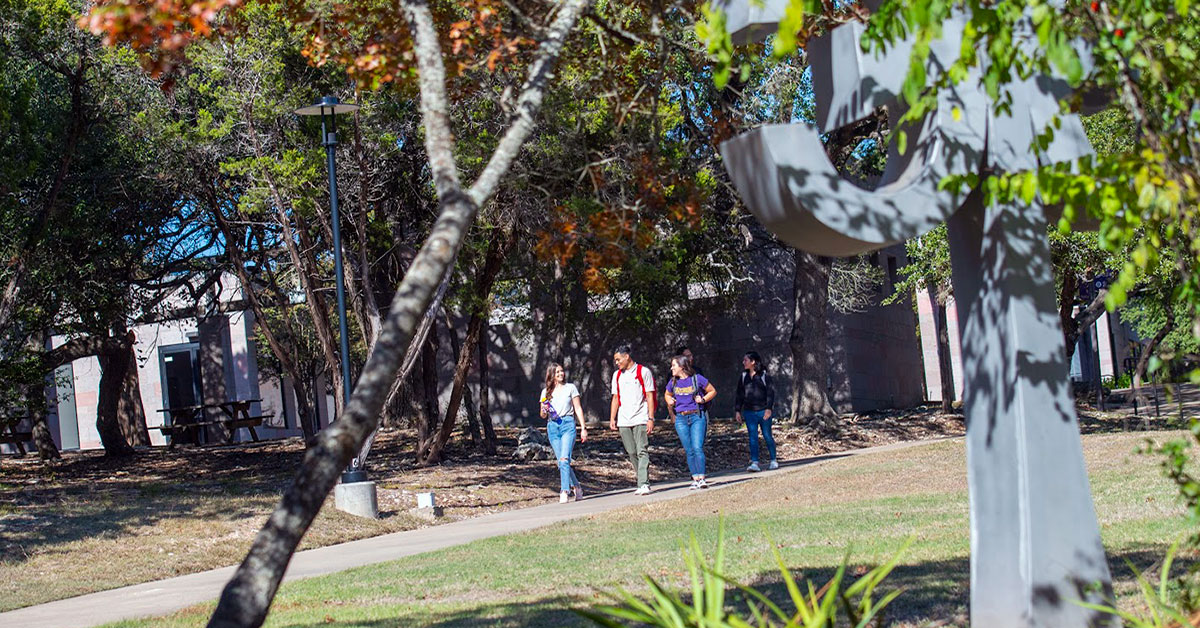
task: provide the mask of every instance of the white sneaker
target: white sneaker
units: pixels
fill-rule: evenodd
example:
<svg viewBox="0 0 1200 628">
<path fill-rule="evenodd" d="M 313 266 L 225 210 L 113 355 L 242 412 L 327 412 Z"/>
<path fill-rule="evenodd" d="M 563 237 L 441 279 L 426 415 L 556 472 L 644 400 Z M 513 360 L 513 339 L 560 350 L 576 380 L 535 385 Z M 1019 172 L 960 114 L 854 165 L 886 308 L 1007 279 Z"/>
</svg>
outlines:
<svg viewBox="0 0 1200 628">
<path fill-rule="evenodd" d="M 709 485 L 704 478 L 702 478 L 696 482 L 696 488 L 700 489 L 704 489 L 709 488 Z"/>
<path fill-rule="evenodd" d="M 575 501 L 581 501 L 583 498 L 583 492 L 580 486 L 574 486 L 574 497 Z"/>
<path fill-rule="evenodd" d="M 635 494 L 640 495 L 648 495 L 651 491 L 649 485 L 641 485 L 635 492 Z"/>
<path fill-rule="evenodd" d="M 689 490 L 696 490 L 700 487 L 698 481 L 694 480 L 690 483 Z"/>
<path fill-rule="evenodd" d="M 752 461 L 747 468 L 747 472 L 757 472 L 761 471 L 758 461 Z"/>
<path fill-rule="evenodd" d="M 561 495 L 560 496 L 559 503 L 567 503 L 569 498 L 568 496 L 568 492 L 564 491 L 559 494 Z"/>
<path fill-rule="evenodd" d="M 768 466 L 768 470 L 774 470 L 779 468 L 779 463 L 775 460 L 771 460 Z"/>
</svg>

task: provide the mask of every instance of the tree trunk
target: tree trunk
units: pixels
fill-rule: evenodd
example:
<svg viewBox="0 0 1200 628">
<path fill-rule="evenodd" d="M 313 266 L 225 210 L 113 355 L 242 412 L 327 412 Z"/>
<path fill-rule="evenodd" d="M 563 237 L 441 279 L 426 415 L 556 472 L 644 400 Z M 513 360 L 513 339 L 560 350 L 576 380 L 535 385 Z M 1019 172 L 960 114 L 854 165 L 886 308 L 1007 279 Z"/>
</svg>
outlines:
<svg viewBox="0 0 1200 628">
<path fill-rule="evenodd" d="M 929 294 L 934 305 L 934 312 L 937 354 L 939 366 L 939 377 L 941 389 L 941 412 L 947 415 L 953 411 L 953 402 L 956 396 L 956 392 L 953 375 L 953 363 L 949 338 L 949 329 L 946 304 L 939 301 L 931 287 Z"/>
<path fill-rule="evenodd" d="M 487 455 L 496 455 L 497 451 L 496 436 L 489 407 L 489 390 L 488 379 L 489 365 L 488 334 L 486 328 L 479 336 L 478 340 L 479 402 L 479 410 L 480 420 L 484 433 L 484 448 Z"/>
<path fill-rule="evenodd" d="M 466 338 L 457 356 L 455 372 L 452 385 L 451 394 L 441 427 L 420 462 L 427 465 L 440 463 L 444 448 L 453 432 L 454 427 L 461 404 L 466 381 L 474 356 L 483 317 L 480 313 L 475 313 L 469 323 Z"/>
<path fill-rule="evenodd" d="M 307 447 L 312 441 L 317 432 L 317 416 L 312 401 L 312 388 L 307 381 L 293 376 L 292 380 L 293 390 L 296 398 L 297 420 L 301 427 L 304 439 Z"/>
<path fill-rule="evenodd" d="M 1108 290 L 1104 289 L 1098 291 L 1097 295 L 1084 307 L 1070 316 L 1070 311 L 1074 308 L 1068 308 L 1068 317 L 1063 327 L 1067 365 L 1070 364 L 1076 349 L 1080 335 L 1094 324 L 1105 311 L 1105 302 Z M 1060 320 L 1062 317 L 1062 310 L 1060 306 Z"/>
<path fill-rule="evenodd" d="M 1078 278 L 1068 267 L 1064 273 L 1059 287 L 1060 291 L 1058 297 L 1060 324 L 1064 333 L 1066 362 L 1070 365 L 1075 349 L 1075 343 L 1071 339 L 1077 340 L 1077 335 L 1074 331 L 1074 312 L 1075 298 L 1078 291 Z"/>
<path fill-rule="evenodd" d="M 102 444 L 108 456 L 120 457 L 131 455 L 134 451 L 125 438 L 118 416 L 120 402 L 124 385 L 126 371 L 129 358 L 127 352 L 116 351 L 111 353 L 105 353 L 98 356 L 102 372 L 99 385 L 97 408 L 97 430 Z"/>
<path fill-rule="evenodd" d="M 809 423 L 822 429 L 838 430 L 838 417 L 827 396 L 828 377 L 827 314 L 829 267 L 815 256 L 796 250 L 794 254 L 794 296 L 793 325 L 789 340 L 793 361 L 793 382 L 792 415 L 796 424 Z"/>
<path fill-rule="evenodd" d="M 258 287 L 247 272 L 244 253 L 237 244 L 241 240 L 233 235 L 232 228 L 221 212 L 220 204 L 209 199 L 209 212 L 224 238 L 227 253 L 239 279 L 243 294 L 250 304 L 254 313 L 254 324 L 263 334 L 273 355 L 280 363 L 284 372 L 292 379 L 297 405 L 297 420 L 303 432 L 306 446 L 311 444 L 316 433 L 316 413 L 312 404 L 311 387 L 296 360 L 300 353 L 297 348 L 293 331 L 287 323 L 278 335 L 266 321 L 265 309 L 260 299 Z M 275 284 L 274 289 L 277 294 L 282 292 Z"/>
<path fill-rule="evenodd" d="M 140 381 L 136 353 L 134 349 L 136 337 L 131 330 L 127 333 L 125 345 L 120 349 L 125 355 L 125 371 L 121 384 L 121 390 L 117 416 L 122 431 L 127 441 L 135 446 L 147 446 L 151 444 L 143 405 L 140 393 Z"/>
<path fill-rule="evenodd" d="M 261 626 L 292 555 L 346 466 L 377 426 L 379 414 L 406 351 L 443 275 L 454 263 L 471 222 L 518 156 L 519 149 L 531 134 L 555 64 L 565 45 L 565 41 L 587 4 L 587 0 L 565 0 L 557 11 L 531 64 L 511 116 L 512 123 L 474 184 L 465 191 L 458 178 L 446 91 L 446 76 L 437 27 L 428 4 L 417 0 L 401 0 L 400 5 L 412 33 L 426 150 L 439 202 L 439 218 L 397 289 L 376 346 L 367 362 L 349 403 L 339 420 L 317 436 L 292 484 L 288 487 L 224 590 L 209 623 L 210 628 Z"/>
<path fill-rule="evenodd" d="M 493 286 L 503 267 L 503 263 L 512 242 L 512 231 L 506 230 L 503 234 L 492 234 L 482 268 L 479 272 L 476 280 L 473 301 L 475 309 L 469 322 L 467 334 L 462 347 L 456 354 L 456 366 L 449 401 L 441 427 L 434 442 L 421 460 L 422 464 L 434 464 L 440 461 L 443 450 L 451 435 L 456 422 L 468 376 L 473 360 L 481 328 L 486 325 L 490 309 L 489 298 Z"/>
<path fill-rule="evenodd" d="M 1175 324 L 1173 313 L 1168 305 L 1167 310 L 1168 314 L 1164 326 L 1152 338 L 1149 343 L 1145 346 L 1136 366 L 1132 379 L 1132 386 L 1134 394 L 1138 399 L 1142 399 L 1140 390 L 1143 384 L 1151 357 L 1165 337 L 1173 330 Z"/>
<path fill-rule="evenodd" d="M 483 440 L 477 417 L 478 409 L 471 398 L 470 386 L 466 385 L 463 390 L 468 426 L 467 434 L 470 439 L 472 448 L 477 450 Z M 452 353 L 458 357 L 464 348 L 453 328 L 452 322 L 449 313 L 446 312 L 445 320 L 447 328 L 447 333 L 450 340 Z M 475 354 L 475 348 L 468 342 L 465 348 Z"/>
<path fill-rule="evenodd" d="M 440 413 L 439 409 L 439 385 L 438 368 L 436 356 L 440 342 L 438 335 L 437 328 L 433 326 L 430 330 L 426 346 L 421 356 L 422 364 L 422 374 L 420 391 L 422 395 L 422 415 L 418 423 L 416 452 L 418 461 L 424 459 L 428 450 L 432 444 Z"/>
<path fill-rule="evenodd" d="M 47 419 L 47 407 L 44 384 L 39 383 L 29 387 L 27 394 L 27 405 L 32 425 L 32 438 L 40 459 L 45 461 L 61 459 L 61 455 L 54 441 Z"/>
</svg>

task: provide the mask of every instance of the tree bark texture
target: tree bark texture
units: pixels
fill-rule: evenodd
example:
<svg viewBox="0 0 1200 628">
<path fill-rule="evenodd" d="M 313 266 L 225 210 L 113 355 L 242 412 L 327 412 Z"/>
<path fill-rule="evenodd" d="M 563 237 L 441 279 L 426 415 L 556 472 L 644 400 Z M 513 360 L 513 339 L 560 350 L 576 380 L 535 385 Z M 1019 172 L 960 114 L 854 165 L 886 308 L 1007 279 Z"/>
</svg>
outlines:
<svg viewBox="0 0 1200 628">
<path fill-rule="evenodd" d="M 376 427 L 381 410 L 414 333 L 448 267 L 452 266 L 467 232 L 481 204 L 489 198 L 534 128 L 534 120 L 566 39 L 588 1 L 564 0 L 530 66 L 528 78 L 517 100 L 512 122 L 476 183 L 465 192 L 460 185 L 455 162 L 439 36 L 428 4 L 422 0 L 402 0 L 401 5 L 409 24 L 417 66 L 426 149 L 440 205 L 440 214 L 431 232 L 396 291 L 375 348 L 365 366 L 351 398 L 339 420 L 316 436 L 297 474 L 222 593 L 208 626 L 216 628 L 262 625 L 291 556 L 345 467 Z"/>
<path fill-rule="evenodd" d="M 794 298 L 793 325 L 789 340 L 793 361 L 793 382 L 792 409 L 793 421 L 797 423 L 811 423 L 824 429 L 837 429 L 838 418 L 827 396 L 829 352 L 827 338 L 827 316 L 829 267 L 815 256 L 798 250 L 793 252 L 795 265 L 793 278 Z"/>
<path fill-rule="evenodd" d="M 41 460 L 45 461 L 61 459 L 61 455 L 49 428 L 47 417 L 47 405 L 44 384 L 40 383 L 29 387 L 27 394 L 27 405 L 32 426 L 32 439 Z"/>
<path fill-rule="evenodd" d="M 136 355 L 133 342 L 134 338 L 132 332 L 129 332 L 129 341 L 121 350 L 125 354 L 125 371 L 122 380 L 121 391 L 118 406 L 118 420 L 127 441 L 135 446 L 147 446 L 151 445 L 144 408 L 140 392 L 140 381 Z"/>
<path fill-rule="evenodd" d="M 127 441 L 118 417 L 119 407 L 125 380 L 125 371 L 128 367 L 129 358 L 127 353 L 120 351 L 100 354 L 98 358 L 102 372 L 98 388 L 97 417 L 97 431 L 107 456 L 120 457 L 133 454 L 133 450 Z"/>
</svg>

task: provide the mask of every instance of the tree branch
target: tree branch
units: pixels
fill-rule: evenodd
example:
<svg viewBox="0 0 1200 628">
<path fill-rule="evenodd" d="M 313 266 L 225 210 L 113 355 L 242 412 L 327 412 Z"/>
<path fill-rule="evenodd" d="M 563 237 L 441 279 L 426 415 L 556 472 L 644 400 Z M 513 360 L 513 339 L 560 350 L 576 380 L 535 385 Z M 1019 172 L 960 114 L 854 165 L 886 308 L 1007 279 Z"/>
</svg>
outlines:
<svg viewBox="0 0 1200 628">
<path fill-rule="evenodd" d="M 548 30 L 547 38 L 540 45 L 538 55 L 531 67 L 515 109 L 513 122 L 502 138 L 487 165 L 468 192 L 471 199 L 476 205 L 481 205 L 493 194 L 500 179 L 510 168 L 520 149 L 534 128 L 534 117 L 540 108 L 547 87 L 553 76 L 553 68 L 565 44 L 566 37 L 578 20 L 590 0 L 565 0 Z"/>
<path fill-rule="evenodd" d="M 461 190 L 455 166 L 445 90 L 445 74 L 438 38 L 427 2 L 423 0 L 401 0 L 414 40 L 427 152 L 438 195 L 441 212 L 429 236 L 398 287 L 374 351 L 370 355 L 351 398 L 340 419 L 316 436 L 292 485 L 285 492 L 280 503 L 256 537 L 252 547 L 225 588 L 208 626 L 212 627 L 259 626 L 263 622 L 290 558 L 343 470 L 373 432 L 401 361 L 447 269 L 452 265 L 481 202 L 487 198 L 508 169 L 525 138 L 530 134 L 553 64 L 587 0 L 567 0 L 550 30 L 550 38 L 542 44 L 540 55 L 531 68 L 526 92 L 520 96 L 517 118 L 469 195 Z"/>
</svg>

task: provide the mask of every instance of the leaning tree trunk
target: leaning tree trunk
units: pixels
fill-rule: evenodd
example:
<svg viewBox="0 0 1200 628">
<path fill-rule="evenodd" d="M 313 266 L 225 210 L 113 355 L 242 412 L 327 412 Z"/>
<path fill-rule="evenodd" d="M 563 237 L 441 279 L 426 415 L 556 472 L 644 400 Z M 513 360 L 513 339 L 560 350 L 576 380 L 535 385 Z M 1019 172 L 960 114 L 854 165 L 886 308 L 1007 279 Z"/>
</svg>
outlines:
<svg viewBox="0 0 1200 628">
<path fill-rule="evenodd" d="M 1073 307 L 1068 307 L 1069 315 L 1063 325 L 1066 357 L 1067 364 L 1071 363 L 1076 350 L 1080 335 L 1090 328 L 1105 312 L 1105 303 L 1108 289 L 1101 289 L 1089 303 L 1077 312 L 1073 312 Z M 1062 311 L 1060 307 L 1060 321 L 1062 318 Z"/>
<path fill-rule="evenodd" d="M 441 211 L 427 239 L 398 287 L 374 351 L 370 355 L 344 413 L 335 423 L 318 435 L 308 452 L 293 483 L 288 487 L 224 590 L 209 623 L 210 628 L 261 626 L 281 582 L 288 562 L 345 468 L 377 426 L 379 415 L 405 352 L 443 274 L 453 265 L 470 224 L 518 155 L 519 149 L 532 133 L 540 106 L 565 40 L 587 5 L 587 0 L 564 0 L 554 17 L 528 72 L 528 77 L 513 108 L 512 123 L 473 186 L 466 190 L 459 182 L 445 88 L 446 77 L 437 27 L 428 3 L 411 0 L 401 0 L 400 5 L 412 34 L 427 155 Z"/>
<path fill-rule="evenodd" d="M 828 368 L 827 316 L 829 268 L 814 255 L 797 250 L 794 253 L 794 299 L 793 322 L 789 343 L 793 359 L 793 385 L 792 408 L 793 422 L 810 423 L 822 429 L 838 430 L 838 417 L 827 396 Z"/>
</svg>

